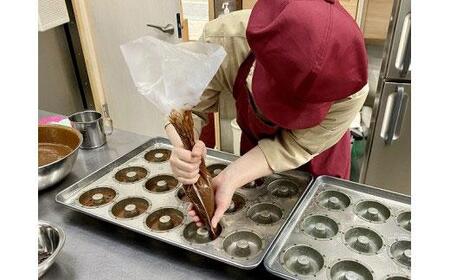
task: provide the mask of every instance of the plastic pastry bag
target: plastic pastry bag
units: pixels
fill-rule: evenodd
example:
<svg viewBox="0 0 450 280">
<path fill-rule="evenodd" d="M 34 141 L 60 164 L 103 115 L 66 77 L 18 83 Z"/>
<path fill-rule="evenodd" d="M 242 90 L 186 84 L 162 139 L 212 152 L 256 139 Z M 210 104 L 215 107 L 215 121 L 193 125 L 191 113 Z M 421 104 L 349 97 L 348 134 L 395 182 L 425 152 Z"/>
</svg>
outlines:
<svg viewBox="0 0 450 280">
<path fill-rule="evenodd" d="M 139 93 L 143 95 L 168 117 L 180 136 L 186 149 L 192 150 L 195 142 L 191 109 L 197 105 L 204 90 L 217 71 L 226 54 L 223 48 L 218 45 L 199 42 L 187 42 L 176 44 L 165 42 L 150 36 L 146 36 L 121 46 L 122 53 L 128 66 L 131 75 Z M 200 167 L 200 177 L 196 184 L 183 186 L 187 196 L 192 203 L 201 220 L 208 228 L 212 238 L 217 237 L 216 232 L 211 225 L 211 219 L 215 210 L 214 190 L 211 185 L 211 177 L 206 168 L 203 158 Z"/>
<path fill-rule="evenodd" d="M 199 42 L 186 42 L 175 44 L 163 41 L 150 36 L 146 36 L 125 44 L 121 46 L 122 53 L 128 66 L 131 75 L 139 93 L 143 95 L 159 109 L 164 115 L 169 115 L 172 110 L 182 111 L 191 109 L 200 102 L 200 97 L 208 84 L 217 71 L 226 54 L 224 50 L 221 46 L 214 44 Z"/>
</svg>

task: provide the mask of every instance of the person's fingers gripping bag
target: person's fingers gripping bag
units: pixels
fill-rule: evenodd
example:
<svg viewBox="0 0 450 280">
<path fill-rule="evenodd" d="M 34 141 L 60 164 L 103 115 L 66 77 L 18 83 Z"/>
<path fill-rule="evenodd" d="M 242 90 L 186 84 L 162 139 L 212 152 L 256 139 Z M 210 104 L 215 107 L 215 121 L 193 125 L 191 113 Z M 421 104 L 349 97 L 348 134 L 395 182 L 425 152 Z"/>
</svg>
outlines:
<svg viewBox="0 0 450 280">
<path fill-rule="evenodd" d="M 173 110 L 181 110 L 190 109 L 197 105 L 205 88 L 217 71 L 224 58 L 226 53 L 222 47 L 215 44 L 199 42 L 184 42 L 175 44 L 163 41 L 151 36 L 145 36 L 120 46 L 128 67 L 131 75 L 139 93 L 143 95 L 150 101 L 163 113 L 167 115 Z"/>
</svg>

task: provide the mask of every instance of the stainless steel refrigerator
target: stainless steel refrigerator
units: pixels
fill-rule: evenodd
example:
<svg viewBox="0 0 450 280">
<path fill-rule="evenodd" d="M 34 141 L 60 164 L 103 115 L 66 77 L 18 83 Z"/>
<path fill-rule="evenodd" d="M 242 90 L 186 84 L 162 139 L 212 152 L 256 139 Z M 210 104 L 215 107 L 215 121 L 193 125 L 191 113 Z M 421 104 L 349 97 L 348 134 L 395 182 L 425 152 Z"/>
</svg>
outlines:
<svg viewBox="0 0 450 280">
<path fill-rule="evenodd" d="M 389 26 L 387 39 L 385 44 L 382 64 L 377 88 L 377 92 L 371 120 L 370 130 L 360 179 L 364 183 L 403 193 L 410 194 L 411 184 L 411 136 L 410 132 L 411 127 L 411 0 L 395 0 Z"/>
</svg>

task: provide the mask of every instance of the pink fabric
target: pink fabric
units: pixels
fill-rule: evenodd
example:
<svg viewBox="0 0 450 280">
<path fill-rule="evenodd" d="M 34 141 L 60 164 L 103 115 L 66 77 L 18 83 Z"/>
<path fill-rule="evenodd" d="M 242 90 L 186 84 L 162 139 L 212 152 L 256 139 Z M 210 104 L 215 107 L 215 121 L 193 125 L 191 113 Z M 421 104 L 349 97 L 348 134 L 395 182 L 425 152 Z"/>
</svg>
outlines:
<svg viewBox="0 0 450 280">
<path fill-rule="evenodd" d="M 66 117 L 59 115 L 54 115 L 52 116 L 48 116 L 40 118 L 38 122 L 41 126 L 42 125 L 50 123 L 56 123 L 60 122 L 60 121 L 65 119 Z"/>
</svg>

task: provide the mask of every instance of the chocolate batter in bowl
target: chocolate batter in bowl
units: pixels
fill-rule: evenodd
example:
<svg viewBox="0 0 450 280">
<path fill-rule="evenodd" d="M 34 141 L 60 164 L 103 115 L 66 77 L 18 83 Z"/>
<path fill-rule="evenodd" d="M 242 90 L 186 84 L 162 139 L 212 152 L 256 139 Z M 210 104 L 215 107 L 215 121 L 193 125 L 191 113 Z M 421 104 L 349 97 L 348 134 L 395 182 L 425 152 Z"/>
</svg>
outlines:
<svg viewBox="0 0 450 280">
<path fill-rule="evenodd" d="M 69 146 L 63 144 L 47 143 L 39 143 L 38 148 L 38 167 L 49 164 L 63 158 L 69 154 L 73 151 Z"/>
<path fill-rule="evenodd" d="M 82 137 L 80 133 L 73 128 L 60 125 L 39 125 L 38 130 L 38 185 L 40 190 L 55 184 L 69 174 L 76 159 L 77 158 L 78 150 L 82 142 Z"/>
</svg>

